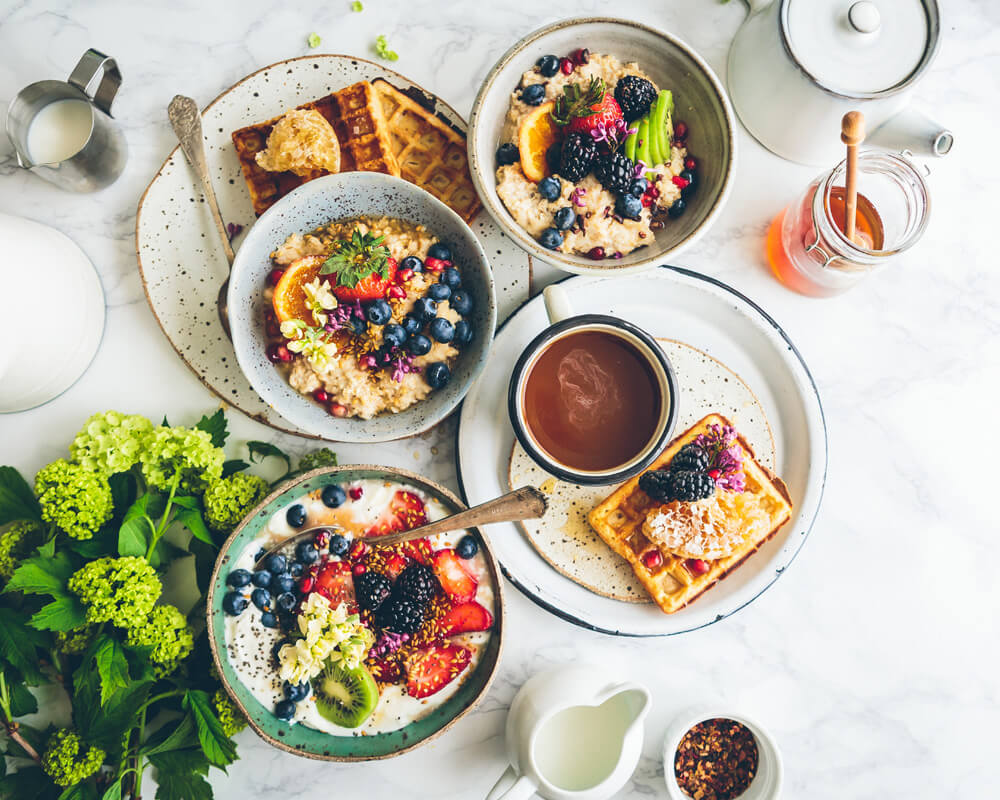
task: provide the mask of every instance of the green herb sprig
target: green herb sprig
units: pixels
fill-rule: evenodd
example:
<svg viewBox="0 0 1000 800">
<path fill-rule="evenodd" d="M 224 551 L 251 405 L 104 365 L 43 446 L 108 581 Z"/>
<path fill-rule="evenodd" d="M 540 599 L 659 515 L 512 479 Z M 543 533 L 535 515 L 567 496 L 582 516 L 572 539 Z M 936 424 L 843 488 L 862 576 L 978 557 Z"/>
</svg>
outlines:
<svg viewBox="0 0 1000 800">
<path fill-rule="evenodd" d="M 389 276 L 388 258 L 390 250 L 383 244 L 384 236 L 374 236 L 369 233 L 363 233 L 355 228 L 349 240 L 340 240 L 334 243 L 332 253 L 319 270 L 321 274 L 335 274 L 340 286 L 355 287 L 363 279 L 374 273 L 387 280 Z"/>
<path fill-rule="evenodd" d="M 593 112 L 591 107 L 602 102 L 606 92 L 606 87 L 602 78 L 594 76 L 586 88 L 582 88 L 580 84 L 572 83 L 565 85 L 563 96 L 556 99 L 551 116 L 554 122 L 561 126 L 567 125 L 573 118 L 590 116 Z"/>
</svg>

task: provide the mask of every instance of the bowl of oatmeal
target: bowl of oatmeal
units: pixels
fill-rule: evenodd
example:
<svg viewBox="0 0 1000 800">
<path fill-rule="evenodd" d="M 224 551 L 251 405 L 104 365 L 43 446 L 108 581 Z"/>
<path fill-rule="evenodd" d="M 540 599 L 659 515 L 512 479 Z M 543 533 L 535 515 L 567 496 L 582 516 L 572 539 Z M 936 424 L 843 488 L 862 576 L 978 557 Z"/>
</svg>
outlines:
<svg viewBox="0 0 1000 800">
<path fill-rule="evenodd" d="M 244 240 L 234 262 L 229 292 L 229 313 L 236 358 L 256 391 L 286 419 L 317 437 L 338 441 L 378 442 L 420 433 L 436 424 L 457 406 L 484 363 L 495 328 L 495 299 L 491 271 L 481 245 L 461 218 L 428 193 L 410 183 L 380 173 L 352 172 L 328 176 L 304 184 L 264 213 Z"/>
<path fill-rule="evenodd" d="M 718 217 L 729 191 L 735 163 L 734 115 L 720 81 L 704 60 L 678 38 L 640 23 L 609 18 L 581 18 L 560 21 L 528 35 L 503 55 L 487 76 L 473 105 L 468 140 L 470 170 L 484 204 L 497 221 L 528 253 L 572 273 L 630 273 L 661 264 L 698 240 Z"/>
</svg>

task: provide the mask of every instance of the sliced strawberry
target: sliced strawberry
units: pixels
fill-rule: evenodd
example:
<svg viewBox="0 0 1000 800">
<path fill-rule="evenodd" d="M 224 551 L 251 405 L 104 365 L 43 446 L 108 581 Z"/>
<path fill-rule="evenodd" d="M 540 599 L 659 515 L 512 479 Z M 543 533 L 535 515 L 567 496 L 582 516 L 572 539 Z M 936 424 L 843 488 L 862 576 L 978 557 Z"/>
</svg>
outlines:
<svg viewBox="0 0 1000 800">
<path fill-rule="evenodd" d="M 465 569 L 461 561 L 453 549 L 445 549 L 435 552 L 432 561 L 432 568 L 442 587 L 451 600 L 456 603 L 462 603 L 470 601 L 475 597 L 478 583 Z"/>
<path fill-rule="evenodd" d="M 367 536 L 377 536 L 399 531 L 411 530 L 427 522 L 425 506 L 420 497 L 413 493 L 403 490 L 399 490 L 395 494 L 389 506 L 369 529 Z"/>
<path fill-rule="evenodd" d="M 426 566 L 430 566 L 432 562 L 433 552 L 433 548 L 430 542 L 426 537 L 404 542 L 401 546 L 403 553 L 412 560 Z"/>
<path fill-rule="evenodd" d="M 442 635 L 449 635 L 457 633 L 485 631 L 491 629 L 493 622 L 493 617 L 489 610 L 473 600 L 453 606 L 441 619 Z"/>
<path fill-rule="evenodd" d="M 313 590 L 318 592 L 329 599 L 332 607 L 336 608 L 342 601 L 351 605 L 355 603 L 353 580 L 350 563 L 340 561 L 328 563 L 320 569 L 316 577 Z"/>
<path fill-rule="evenodd" d="M 471 654 L 469 650 L 456 644 L 441 644 L 427 647 L 416 651 L 406 659 L 405 666 L 407 677 L 407 692 L 411 697 L 420 698 L 429 696 L 437 692 L 457 678 L 470 662 Z"/>
<path fill-rule="evenodd" d="M 586 116 L 580 116 L 572 118 L 567 127 L 567 132 L 580 132 L 588 134 L 600 125 L 605 125 L 608 129 L 613 128 L 617 121 L 623 118 L 621 108 L 610 92 L 605 92 L 603 99 L 598 103 L 588 106 L 592 113 Z"/>
<path fill-rule="evenodd" d="M 407 565 L 407 561 L 401 554 L 393 553 L 385 560 L 385 574 L 393 581 L 403 570 Z"/>
<path fill-rule="evenodd" d="M 402 676 L 402 666 L 398 658 L 390 658 L 372 661 L 368 663 L 369 670 L 374 678 L 381 683 L 396 683 Z"/>
<path fill-rule="evenodd" d="M 387 289 L 394 284 L 397 267 L 396 260 L 390 257 L 387 261 L 387 277 L 383 278 L 380 274 L 372 272 L 352 287 L 338 285 L 331 290 L 338 300 L 347 302 L 372 300 L 385 297 Z"/>
</svg>

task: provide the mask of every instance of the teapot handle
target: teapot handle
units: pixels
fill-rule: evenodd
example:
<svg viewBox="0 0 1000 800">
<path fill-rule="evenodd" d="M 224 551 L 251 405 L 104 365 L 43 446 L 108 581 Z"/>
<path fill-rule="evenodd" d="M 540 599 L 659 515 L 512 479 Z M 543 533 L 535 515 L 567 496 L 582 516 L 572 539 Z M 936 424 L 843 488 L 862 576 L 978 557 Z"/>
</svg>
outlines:
<svg viewBox="0 0 1000 800">
<path fill-rule="evenodd" d="M 509 765 L 489 793 L 486 800 L 526 800 L 534 794 L 537 787 L 533 780 L 527 776 L 518 777 L 513 767 Z"/>
<path fill-rule="evenodd" d="M 115 59 L 92 48 L 85 52 L 69 77 L 68 82 L 78 88 L 91 98 L 96 106 L 107 115 L 111 117 L 111 106 L 122 81 L 122 76 Z M 96 90 L 92 95 L 88 90 L 100 73 L 101 78 Z"/>
</svg>

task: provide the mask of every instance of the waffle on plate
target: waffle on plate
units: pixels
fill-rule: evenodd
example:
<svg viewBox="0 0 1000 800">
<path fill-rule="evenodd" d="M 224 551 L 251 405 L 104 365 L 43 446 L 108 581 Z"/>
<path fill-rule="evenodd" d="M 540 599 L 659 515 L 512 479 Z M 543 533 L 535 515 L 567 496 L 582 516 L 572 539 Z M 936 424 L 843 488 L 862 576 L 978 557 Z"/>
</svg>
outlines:
<svg viewBox="0 0 1000 800">
<path fill-rule="evenodd" d="M 701 505 L 732 526 L 746 526 L 751 531 L 730 555 L 713 560 L 685 558 L 668 551 L 649 539 L 643 531 L 643 525 L 649 512 L 658 510 L 662 506 L 639 488 L 639 475 L 625 483 L 591 511 L 588 518 L 592 527 L 609 546 L 629 562 L 638 579 L 665 613 L 676 612 L 694 600 L 738 567 L 778 530 L 791 516 L 791 502 L 786 485 L 757 462 L 752 447 L 739 435 L 735 443 L 741 451 L 746 488 L 743 493 L 731 493 L 724 489 L 718 489 L 712 499 L 700 501 Z M 667 468 L 675 454 L 699 435 L 708 433 L 710 425 L 729 426 L 730 422 L 722 415 L 708 415 L 675 439 L 649 468 L 653 470 Z"/>
</svg>

